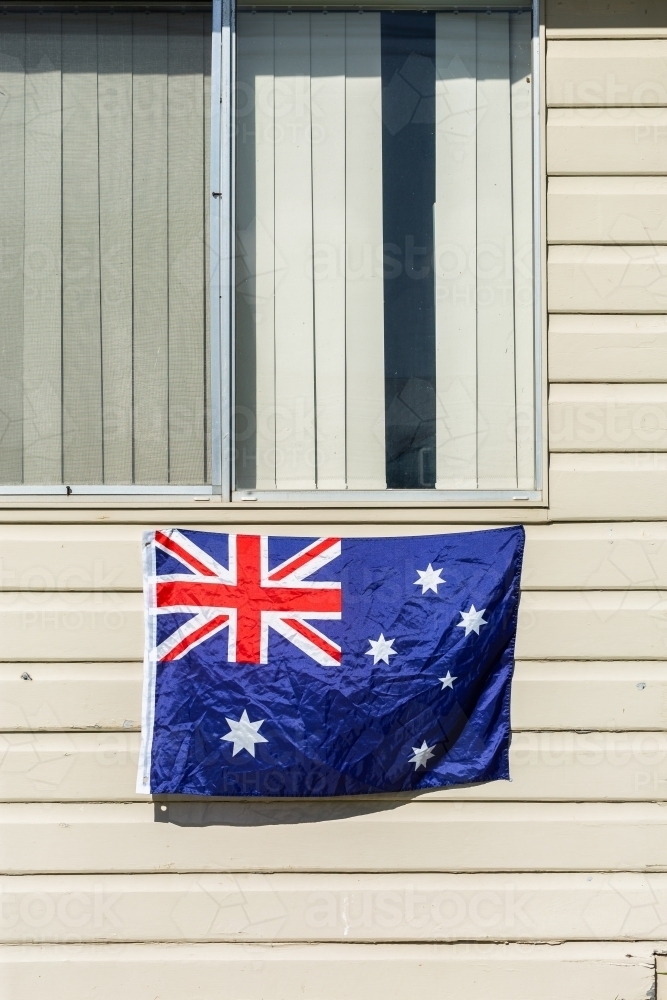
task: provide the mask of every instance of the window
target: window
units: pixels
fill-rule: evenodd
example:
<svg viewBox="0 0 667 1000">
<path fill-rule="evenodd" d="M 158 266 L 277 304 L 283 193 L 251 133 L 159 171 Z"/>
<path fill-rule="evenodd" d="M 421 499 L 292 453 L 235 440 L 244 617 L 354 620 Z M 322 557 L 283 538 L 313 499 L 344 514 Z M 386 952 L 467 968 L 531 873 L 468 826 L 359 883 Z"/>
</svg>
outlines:
<svg viewBox="0 0 667 1000">
<path fill-rule="evenodd" d="M 530 10 L 462 13 L 415 10 L 274 12 L 257 9 L 237 16 L 235 396 L 235 479 L 238 492 L 289 497 L 308 490 L 313 495 L 429 496 L 428 490 L 463 495 L 530 493 L 536 489 L 533 167 Z"/>
<path fill-rule="evenodd" d="M 49 5 L 13 10 L 0 17 L 0 307 L 2 320 L 0 388 L 0 483 L 30 492 L 54 488 L 101 488 L 208 484 L 211 478 L 209 364 L 208 241 L 211 24 L 210 9 L 142 7 L 135 11 L 83 4 L 79 8 Z"/>
<path fill-rule="evenodd" d="M 0 16 L 0 493 L 220 493 L 223 499 L 307 500 L 540 500 L 539 312 L 536 308 L 537 239 L 534 16 L 529 9 L 473 0 L 459 13 L 445 0 L 426 10 L 403 0 L 401 9 L 307 5 L 293 9 L 264 0 L 235 10 L 234 1 L 8 3 Z"/>
</svg>

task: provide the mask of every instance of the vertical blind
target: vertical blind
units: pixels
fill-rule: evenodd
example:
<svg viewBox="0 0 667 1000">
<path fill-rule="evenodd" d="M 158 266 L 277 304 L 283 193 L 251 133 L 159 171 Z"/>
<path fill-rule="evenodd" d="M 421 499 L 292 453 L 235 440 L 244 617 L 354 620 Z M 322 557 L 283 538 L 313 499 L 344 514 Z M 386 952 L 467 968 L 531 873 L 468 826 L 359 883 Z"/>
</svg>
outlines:
<svg viewBox="0 0 667 1000">
<path fill-rule="evenodd" d="M 48 13 L 0 16 L 0 351 L 0 481 L 4 484 L 203 484 L 209 480 L 207 237 L 211 25 L 207 13 Z"/>
<path fill-rule="evenodd" d="M 453 489 L 531 489 L 534 485 L 534 393 L 531 54 L 530 14 L 385 13 L 244 13 L 238 17 L 236 391 L 236 487 L 261 490 L 427 488 Z"/>
<path fill-rule="evenodd" d="M 243 14 L 238 17 L 238 81 L 237 194 L 238 260 L 236 425 L 238 446 L 237 482 L 262 489 L 383 488 L 385 484 L 383 337 L 381 84 L 379 15 Z"/>
</svg>

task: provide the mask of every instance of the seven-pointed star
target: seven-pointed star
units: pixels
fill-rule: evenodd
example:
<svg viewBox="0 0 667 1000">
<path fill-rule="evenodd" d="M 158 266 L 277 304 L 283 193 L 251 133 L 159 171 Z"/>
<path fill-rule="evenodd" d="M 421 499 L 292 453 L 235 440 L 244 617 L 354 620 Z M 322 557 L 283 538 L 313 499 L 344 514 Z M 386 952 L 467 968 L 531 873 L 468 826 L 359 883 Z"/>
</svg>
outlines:
<svg viewBox="0 0 667 1000">
<path fill-rule="evenodd" d="M 265 720 L 250 722 L 247 712 L 244 709 L 239 722 L 226 717 L 226 721 L 230 728 L 230 732 L 219 739 L 233 742 L 233 757 L 243 748 L 255 758 L 255 744 L 269 741 L 259 733 L 259 729 Z"/>
<path fill-rule="evenodd" d="M 392 647 L 395 639 L 385 639 L 384 635 L 380 632 L 379 640 L 368 639 L 371 648 L 364 655 L 373 655 L 373 666 L 379 662 L 382 661 L 389 665 L 389 657 L 398 653 Z"/>
<path fill-rule="evenodd" d="M 456 676 L 452 676 L 450 671 L 448 669 L 446 676 L 438 678 L 442 683 L 442 687 L 441 690 L 447 688 L 451 688 L 453 691 L 453 683 L 457 678 Z"/>
<path fill-rule="evenodd" d="M 427 763 L 431 757 L 435 756 L 432 748 L 428 746 L 424 739 L 421 747 L 412 747 L 413 752 L 413 756 L 409 758 L 409 762 L 415 763 L 415 771 L 420 767 L 426 768 Z"/>
<path fill-rule="evenodd" d="M 422 589 L 422 595 L 431 590 L 437 595 L 438 591 L 437 588 L 439 584 L 444 584 L 446 581 L 441 578 L 442 567 L 435 570 L 430 563 L 425 571 L 417 570 L 419 579 L 414 581 L 414 585 L 421 585 Z"/>
<path fill-rule="evenodd" d="M 482 616 L 486 609 L 476 610 L 474 604 L 471 604 L 470 612 L 459 612 L 462 618 L 461 622 L 457 623 L 457 627 L 465 628 L 465 637 L 473 630 L 479 636 L 480 627 L 488 623 Z"/>
</svg>

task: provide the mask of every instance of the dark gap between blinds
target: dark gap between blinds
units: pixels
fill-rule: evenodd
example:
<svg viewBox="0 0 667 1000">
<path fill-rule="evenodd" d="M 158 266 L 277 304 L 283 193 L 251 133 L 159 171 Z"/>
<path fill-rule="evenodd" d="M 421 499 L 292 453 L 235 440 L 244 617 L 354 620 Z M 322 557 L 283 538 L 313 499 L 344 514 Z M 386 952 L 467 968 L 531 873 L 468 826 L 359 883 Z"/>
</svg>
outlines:
<svg viewBox="0 0 667 1000">
<path fill-rule="evenodd" d="M 398 489 L 434 488 L 436 479 L 435 290 L 433 263 L 433 210 L 435 194 L 435 13 L 403 12 L 381 14 L 383 214 L 384 284 L 385 439 L 387 487 Z"/>
</svg>

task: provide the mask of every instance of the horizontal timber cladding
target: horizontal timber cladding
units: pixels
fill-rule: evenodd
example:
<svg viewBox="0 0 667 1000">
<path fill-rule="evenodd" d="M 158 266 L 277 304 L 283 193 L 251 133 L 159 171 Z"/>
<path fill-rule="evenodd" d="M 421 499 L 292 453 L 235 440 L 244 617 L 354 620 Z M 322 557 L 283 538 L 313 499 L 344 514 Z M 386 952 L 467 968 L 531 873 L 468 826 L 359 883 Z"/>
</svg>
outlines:
<svg viewBox="0 0 667 1000">
<path fill-rule="evenodd" d="M 223 982 L 229 996 L 241 996 L 246 1000 L 291 1000 L 299 994 L 319 1000 L 355 1000 L 362 994 L 371 1000 L 392 996 L 419 996 L 441 991 L 445 982 L 450 998 L 473 997 L 477 1000 L 530 1000 L 538 995 L 543 1000 L 604 1000 L 620 995 L 626 1000 L 644 1000 L 655 980 L 653 953 L 656 945 L 595 942 L 552 945 L 436 945 L 426 948 L 418 945 L 344 944 L 257 946 L 240 944 L 43 946 L 35 956 L 29 947 L 7 948 L 0 971 L 0 988 L 15 1000 L 69 1000 L 73 996 L 95 995 L 100 1000 L 115 1000 L 120 995 L 130 1000 L 158 994 L 161 1000 L 177 1000 L 207 993 L 211 983 Z"/>
<path fill-rule="evenodd" d="M 667 319 L 666 315 L 584 314 L 556 314 L 549 316 L 548 341 L 549 376 L 553 382 L 654 382 L 667 381 Z"/>
<path fill-rule="evenodd" d="M 565 454 L 553 453 L 550 459 L 550 514 L 557 519 L 622 519 L 631 509 L 635 518 L 653 519 L 664 516 L 667 478 L 667 457 L 661 453 L 575 453 Z"/>
<path fill-rule="evenodd" d="M 616 733 L 522 732 L 513 735 L 510 753 L 512 780 L 442 789 L 427 793 L 424 797 L 444 800 L 615 801 L 667 800 L 667 732 Z M 90 800 L 126 802 L 142 799 L 134 792 L 139 745 L 139 733 L 8 733 L 0 736 L 3 758 L 0 773 L 0 800 L 17 802 L 23 800 L 84 802 Z M 385 795 L 377 801 L 400 801 L 400 795 Z M 252 794 L 252 775 L 248 776 L 248 795 Z M 283 821 L 289 823 L 289 812 L 284 812 Z"/>
<path fill-rule="evenodd" d="M 544 7 L 546 18 L 547 37 L 611 38 L 616 37 L 624 39 L 647 36 L 667 37 L 667 16 L 663 0 L 588 0 L 584 3 L 579 0 L 546 0 Z"/>
<path fill-rule="evenodd" d="M 430 873 L 336 874 L 286 873 L 3 876 L 0 880 L 4 917 L 0 935 L 1 944 L 27 944 L 34 936 L 37 919 L 42 943 L 245 941 L 270 942 L 328 941 L 353 942 L 489 941 L 538 942 L 551 939 L 632 941 L 638 938 L 661 942 L 667 938 L 667 873 L 510 873 L 441 874 Z M 643 897 L 653 900 L 648 912 L 638 901 Z"/>
<path fill-rule="evenodd" d="M 20 604 L 27 612 L 46 608 L 51 601 L 63 601 L 67 611 L 102 607 L 106 610 L 139 609 L 137 598 L 142 586 L 140 552 L 142 526 L 55 525 L 16 525 L 0 527 L 0 598 L 7 613 Z M 667 587 L 667 522 L 625 522 L 613 523 L 569 523 L 526 526 L 526 541 L 521 588 L 536 590 L 563 589 L 580 590 Z M 367 523 L 349 525 L 316 519 L 310 525 L 300 511 L 298 524 L 258 523 L 244 525 L 200 525 L 200 529 L 307 536 L 420 534 L 484 530 L 485 524 L 453 524 L 442 521 L 430 524 L 372 523 L 373 513 L 364 512 Z M 92 660 L 116 660 L 120 654 L 102 655 L 101 648 Z M 6 646 L 2 646 L 0 661 L 12 661 Z M 172 524 L 182 524 L 179 512 L 174 512 Z M 29 629 L 36 623 L 29 617 L 23 624 Z M 56 654 L 49 650 L 44 659 L 49 663 Z M 81 653 L 72 659 L 86 660 Z M 590 387 L 576 387 L 588 392 Z"/>
<path fill-rule="evenodd" d="M 548 181 L 547 198 L 548 239 L 552 243 L 577 244 L 650 244 L 667 242 L 667 177 L 616 177 L 612 176 L 580 177 L 554 176 Z"/>
<path fill-rule="evenodd" d="M 549 174 L 584 175 L 590 174 L 609 175 L 633 175 L 665 173 L 667 166 L 667 107 L 654 108 L 550 108 L 547 117 L 547 167 Z"/>
<path fill-rule="evenodd" d="M 549 280 L 548 301 L 550 312 L 605 312 L 654 313 L 664 312 L 667 302 L 667 246 L 645 246 L 555 245 L 550 247 L 548 258 L 548 274 Z"/>
<path fill-rule="evenodd" d="M 519 661 L 516 666 L 512 694 L 512 725 L 514 730 L 660 730 L 667 722 L 667 661 Z M 140 663 L 24 664 L 0 664 L 0 731 L 7 732 L 86 730 L 136 731 L 140 728 L 142 668 Z"/>
<path fill-rule="evenodd" d="M 667 38 L 639 40 L 605 40 L 549 41 L 547 49 L 547 105 L 573 107 L 580 106 L 664 106 L 667 102 Z"/>
<path fill-rule="evenodd" d="M 667 591 L 653 588 L 647 591 L 525 592 L 521 600 L 516 652 L 519 658 L 546 659 L 659 659 L 667 657 Z M 9 661 L 139 660 L 143 649 L 143 617 L 142 596 L 137 593 L 100 594 L 2 593 L 0 597 L 0 632 L 3 637 L 2 655 Z"/>
<path fill-rule="evenodd" d="M 407 872 L 628 871 L 666 871 L 664 846 L 667 829 L 667 809 L 658 802 L 595 803 L 449 802 L 431 798 L 405 801 L 378 798 L 371 800 L 236 801 L 141 803 L 32 803 L 0 804 L 3 873 L 14 874 L 233 872 Z"/>
<path fill-rule="evenodd" d="M 657 452 L 667 450 L 667 384 L 552 384 L 549 393 L 549 445 L 552 452 L 573 452 L 577 451 L 596 452 Z"/>
</svg>

